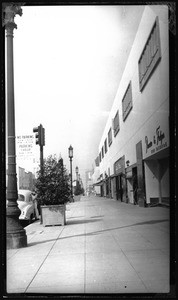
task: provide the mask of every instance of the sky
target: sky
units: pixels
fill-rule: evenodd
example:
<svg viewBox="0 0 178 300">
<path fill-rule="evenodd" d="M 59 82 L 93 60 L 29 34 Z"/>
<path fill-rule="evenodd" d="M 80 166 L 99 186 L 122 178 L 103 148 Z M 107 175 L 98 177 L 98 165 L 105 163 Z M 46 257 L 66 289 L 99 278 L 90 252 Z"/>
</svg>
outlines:
<svg viewBox="0 0 178 300">
<path fill-rule="evenodd" d="M 38 6 L 22 6 L 23 15 L 14 17 L 18 28 L 14 30 L 14 83 L 15 105 L 15 125 L 16 135 L 27 134 L 33 134 L 33 128 L 41 124 L 45 129 L 45 136 L 44 157 L 55 154 L 61 156 L 64 160 L 64 164 L 69 171 L 68 147 L 72 145 L 74 153 L 72 164 L 74 174 L 76 165 L 84 183 L 86 170 L 91 169 L 99 152 L 99 143 L 123 73 L 141 18 L 144 6 L 98 5 Z M 35 152 L 39 157 L 39 146 L 35 145 Z M 31 165 L 25 167 L 30 171 Z"/>
</svg>

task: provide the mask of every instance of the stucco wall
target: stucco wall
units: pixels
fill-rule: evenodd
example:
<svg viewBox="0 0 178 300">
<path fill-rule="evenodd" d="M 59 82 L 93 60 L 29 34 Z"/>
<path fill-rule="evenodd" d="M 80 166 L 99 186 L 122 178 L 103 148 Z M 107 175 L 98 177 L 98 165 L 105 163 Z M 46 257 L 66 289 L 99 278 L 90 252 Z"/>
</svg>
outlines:
<svg viewBox="0 0 178 300">
<path fill-rule="evenodd" d="M 110 166 L 111 176 L 114 172 L 113 167 L 115 161 L 124 155 L 125 155 L 125 160 L 129 159 L 131 165 L 136 163 L 136 151 L 135 146 L 141 139 L 143 147 L 145 147 L 145 135 L 154 132 L 155 128 L 161 123 L 167 139 L 167 148 L 169 145 L 168 126 L 169 104 L 169 72 L 168 74 L 169 66 L 168 29 L 168 12 L 165 5 L 164 7 L 160 6 L 160 10 L 154 6 L 151 7 L 147 6 L 144 11 L 127 63 L 120 83 L 118 89 L 110 114 L 99 145 L 99 152 L 100 152 L 108 133 L 109 129 L 112 125 L 112 120 L 119 108 L 120 129 L 116 137 L 112 137 L 112 143 L 100 164 L 100 173 L 104 173 Z M 158 15 L 159 21 L 161 48 L 161 60 L 151 76 L 142 92 L 140 92 L 139 87 L 138 60 L 146 42 L 157 15 Z M 133 107 L 130 113 L 124 123 L 122 116 L 122 100 L 130 80 L 132 84 L 132 93 Z M 154 180 L 153 182 L 153 189 L 154 187 Z M 145 156 L 145 148 L 144 151 Z"/>
</svg>

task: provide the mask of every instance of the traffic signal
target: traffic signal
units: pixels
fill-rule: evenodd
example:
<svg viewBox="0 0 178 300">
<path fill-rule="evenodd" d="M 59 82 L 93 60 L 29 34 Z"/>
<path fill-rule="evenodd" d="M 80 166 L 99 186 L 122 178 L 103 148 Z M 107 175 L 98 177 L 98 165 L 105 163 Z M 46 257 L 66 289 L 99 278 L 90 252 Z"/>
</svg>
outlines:
<svg viewBox="0 0 178 300">
<path fill-rule="evenodd" d="M 37 127 L 33 128 L 33 132 L 37 134 L 35 136 L 36 140 L 36 144 L 40 146 L 44 146 L 45 144 L 45 130 L 41 124 Z"/>
<path fill-rule="evenodd" d="M 41 146 L 44 146 L 45 144 L 45 130 L 42 126 L 41 128 Z"/>
<path fill-rule="evenodd" d="M 36 144 L 39 145 L 41 145 L 41 123 L 40 126 L 33 128 L 33 132 L 36 133 L 35 136 L 36 140 Z"/>
</svg>

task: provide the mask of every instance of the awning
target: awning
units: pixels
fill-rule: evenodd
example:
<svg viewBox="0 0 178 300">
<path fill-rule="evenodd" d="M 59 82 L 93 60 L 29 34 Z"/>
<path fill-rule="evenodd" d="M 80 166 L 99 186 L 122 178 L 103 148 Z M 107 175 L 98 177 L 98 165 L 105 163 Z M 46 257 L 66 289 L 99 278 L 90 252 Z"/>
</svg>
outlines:
<svg viewBox="0 0 178 300">
<path fill-rule="evenodd" d="M 99 186 L 103 185 L 103 181 L 99 181 L 101 182 L 94 183 L 93 186 Z"/>
<path fill-rule="evenodd" d="M 126 179 L 132 179 L 132 174 L 126 174 Z"/>
<path fill-rule="evenodd" d="M 113 174 L 108 177 L 113 178 L 117 176 L 118 175 Z"/>
<path fill-rule="evenodd" d="M 132 177 L 132 171 L 130 171 L 126 173 L 126 179 L 131 179 Z"/>
</svg>

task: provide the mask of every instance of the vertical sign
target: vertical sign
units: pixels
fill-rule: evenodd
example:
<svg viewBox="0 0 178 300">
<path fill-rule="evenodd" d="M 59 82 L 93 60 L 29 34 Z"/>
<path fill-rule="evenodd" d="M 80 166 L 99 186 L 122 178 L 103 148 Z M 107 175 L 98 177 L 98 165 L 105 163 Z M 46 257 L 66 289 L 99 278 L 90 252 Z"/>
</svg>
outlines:
<svg viewBox="0 0 178 300">
<path fill-rule="evenodd" d="M 34 158 L 34 135 L 19 135 L 17 136 L 16 137 L 16 147 L 17 159 L 19 160 L 23 160 L 30 159 Z"/>
</svg>

